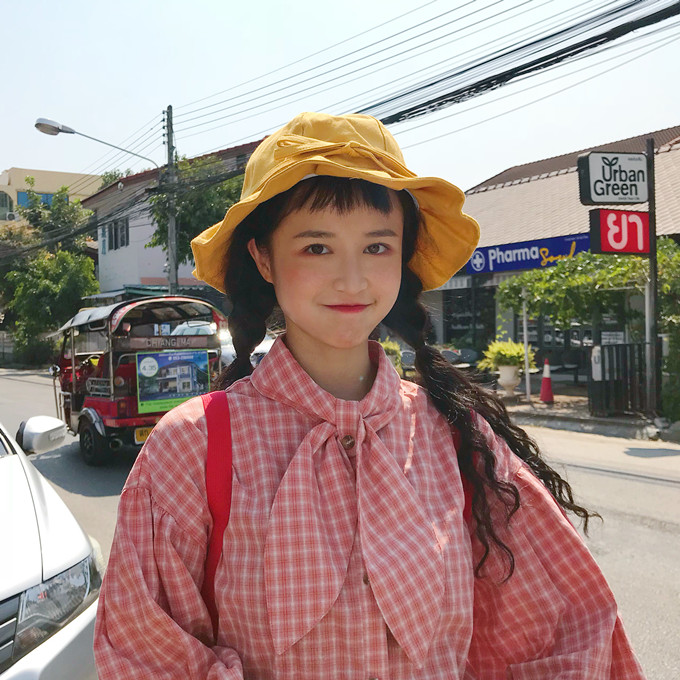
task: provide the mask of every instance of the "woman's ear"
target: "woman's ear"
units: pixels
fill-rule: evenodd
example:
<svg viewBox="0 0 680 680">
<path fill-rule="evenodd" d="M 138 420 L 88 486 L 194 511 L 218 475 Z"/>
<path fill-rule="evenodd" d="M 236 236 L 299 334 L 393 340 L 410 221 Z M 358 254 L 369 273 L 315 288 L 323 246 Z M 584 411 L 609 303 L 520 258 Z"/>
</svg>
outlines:
<svg viewBox="0 0 680 680">
<path fill-rule="evenodd" d="M 273 283 L 273 280 L 271 272 L 271 265 L 269 253 L 266 249 L 260 249 L 257 244 L 254 238 L 251 238 L 247 245 L 249 251 L 262 277 L 269 283 Z"/>
</svg>

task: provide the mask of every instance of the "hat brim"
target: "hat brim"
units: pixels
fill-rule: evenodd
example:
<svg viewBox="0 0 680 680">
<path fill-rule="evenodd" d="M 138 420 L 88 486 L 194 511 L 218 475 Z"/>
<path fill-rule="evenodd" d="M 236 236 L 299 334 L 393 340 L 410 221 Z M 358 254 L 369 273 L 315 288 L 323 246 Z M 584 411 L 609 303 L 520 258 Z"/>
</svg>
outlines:
<svg viewBox="0 0 680 680">
<path fill-rule="evenodd" d="M 196 266 L 193 275 L 225 294 L 224 281 L 227 263 L 226 254 L 230 238 L 236 226 L 260 204 L 289 189 L 309 175 L 324 175 L 345 178 L 362 179 L 398 191 L 406 189 L 415 196 L 424 219 L 424 227 L 419 235 L 415 253 L 407 265 L 420 278 L 424 290 L 436 289 L 445 283 L 469 260 L 479 240 L 479 226 L 474 219 L 462 212 L 465 195 L 458 187 L 440 178 L 428 177 L 395 177 L 385 171 L 375 169 L 365 170 L 354 167 L 350 168 L 323 156 L 318 155 L 279 166 L 276 171 L 265 177 L 259 189 L 230 207 L 223 220 L 207 229 L 192 240 L 191 244 Z"/>
</svg>

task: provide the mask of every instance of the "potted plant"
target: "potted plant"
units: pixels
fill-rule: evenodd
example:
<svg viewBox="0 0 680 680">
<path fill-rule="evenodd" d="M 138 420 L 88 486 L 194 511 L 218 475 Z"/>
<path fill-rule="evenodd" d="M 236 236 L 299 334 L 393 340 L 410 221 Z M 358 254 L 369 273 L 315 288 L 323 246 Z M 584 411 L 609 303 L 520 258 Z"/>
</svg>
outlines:
<svg viewBox="0 0 680 680">
<path fill-rule="evenodd" d="M 397 371 L 401 376 L 401 347 L 396 341 L 392 340 L 388 337 L 380 341 L 381 344 L 385 352 Z"/>
<path fill-rule="evenodd" d="M 514 396 L 514 390 L 520 382 L 520 370 L 524 367 L 525 359 L 524 344 L 508 340 L 494 340 L 484 352 L 484 357 L 478 364 L 478 369 L 498 371 L 499 375 L 498 382 L 505 390 L 505 396 Z M 528 351 L 530 368 L 535 368 L 535 351 L 530 345 Z"/>
</svg>

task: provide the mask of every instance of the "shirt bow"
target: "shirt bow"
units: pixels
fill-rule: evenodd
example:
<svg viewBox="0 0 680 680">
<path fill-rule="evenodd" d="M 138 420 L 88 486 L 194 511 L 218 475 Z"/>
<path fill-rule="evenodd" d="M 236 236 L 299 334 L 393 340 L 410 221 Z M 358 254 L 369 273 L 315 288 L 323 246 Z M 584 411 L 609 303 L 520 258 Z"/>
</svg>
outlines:
<svg viewBox="0 0 680 680">
<path fill-rule="evenodd" d="M 444 561 L 438 536 L 403 468 L 381 440 L 380 431 L 403 409 L 399 377 L 378 343 L 370 342 L 371 361 L 378 362 L 378 374 L 369 393 L 360 402 L 337 399 L 318 386 L 297 363 L 280 337 L 250 378 L 253 386 L 264 396 L 276 400 L 318 420 L 298 446 L 276 492 L 267 529 L 264 560 L 266 596 L 270 627 L 276 654 L 283 654 L 321 621 L 337 599 L 345 579 L 356 531 L 360 532 L 363 560 L 377 604 L 391 633 L 413 663 L 422 667 L 437 627 L 444 590 Z M 341 442 L 356 456 L 356 475 Z"/>
</svg>

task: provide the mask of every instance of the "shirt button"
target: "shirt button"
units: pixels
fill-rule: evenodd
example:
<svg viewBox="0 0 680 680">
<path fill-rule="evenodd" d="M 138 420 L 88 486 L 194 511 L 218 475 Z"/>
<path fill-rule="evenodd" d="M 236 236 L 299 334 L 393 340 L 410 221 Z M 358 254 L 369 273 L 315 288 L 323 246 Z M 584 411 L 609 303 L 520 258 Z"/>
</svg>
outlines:
<svg viewBox="0 0 680 680">
<path fill-rule="evenodd" d="M 341 440 L 341 444 L 345 450 L 348 450 L 354 447 L 355 443 L 355 438 L 350 435 L 344 435 Z"/>
<path fill-rule="evenodd" d="M 363 576 L 363 583 L 367 585 L 369 585 L 370 581 L 369 577 L 367 573 L 364 573 Z"/>
</svg>

